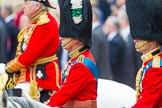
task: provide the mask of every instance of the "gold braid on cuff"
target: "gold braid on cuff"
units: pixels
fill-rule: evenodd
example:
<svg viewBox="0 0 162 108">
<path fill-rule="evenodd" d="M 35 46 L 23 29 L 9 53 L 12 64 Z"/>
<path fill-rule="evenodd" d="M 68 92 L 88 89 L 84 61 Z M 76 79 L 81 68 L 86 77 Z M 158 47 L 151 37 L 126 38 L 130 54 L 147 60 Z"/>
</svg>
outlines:
<svg viewBox="0 0 162 108">
<path fill-rule="evenodd" d="M 18 58 L 16 58 L 12 60 L 6 65 L 6 68 L 7 72 L 12 73 L 16 72 L 23 68 L 25 68 L 25 66 L 21 64 L 18 60 Z"/>
</svg>

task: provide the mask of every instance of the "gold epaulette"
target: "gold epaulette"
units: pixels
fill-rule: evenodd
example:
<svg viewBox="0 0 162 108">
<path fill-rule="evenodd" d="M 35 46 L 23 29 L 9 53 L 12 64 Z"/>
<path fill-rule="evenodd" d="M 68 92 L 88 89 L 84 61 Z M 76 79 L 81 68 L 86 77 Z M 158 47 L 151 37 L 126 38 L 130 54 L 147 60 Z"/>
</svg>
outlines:
<svg viewBox="0 0 162 108">
<path fill-rule="evenodd" d="M 36 23 L 39 25 L 47 24 L 50 20 L 48 17 L 47 13 L 45 12 L 44 14 L 40 16 L 39 21 Z"/>
<path fill-rule="evenodd" d="M 14 73 L 18 71 L 23 68 L 25 68 L 25 65 L 21 64 L 18 60 L 18 57 L 15 58 L 8 63 L 7 64 L 5 68 L 6 68 L 7 72 L 12 73 Z"/>
<path fill-rule="evenodd" d="M 160 68 L 160 58 L 161 60 L 160 56 L 156 55 L 158 56 L 153 57 L 152 66 L 152 67 L 156 68 Z"/>
<path fill-rule="evenodd" d="M 84 55 L 80 55 L 76 61 L 76 63 L 84 63 L 84 60 L 85 56 Z"/>
</svg>

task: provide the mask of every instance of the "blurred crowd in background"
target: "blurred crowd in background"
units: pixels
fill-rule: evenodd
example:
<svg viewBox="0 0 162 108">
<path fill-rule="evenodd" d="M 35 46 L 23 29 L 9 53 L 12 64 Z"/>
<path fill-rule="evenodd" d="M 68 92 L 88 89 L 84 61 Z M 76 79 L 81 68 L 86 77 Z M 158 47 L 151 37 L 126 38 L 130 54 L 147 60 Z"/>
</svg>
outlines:
<svg viewBox="0 0 162 108">
<path fill-rule="evenodd" d="M 125 0 L 91 0 L 92 6 L 93 16 L 92 39 L 92 44 L 91 51 L 95 58 L 99 73 L 99 78 L 105 79 L 112 80 L 128 85 L 133 88 L 135 88 L 135 77 L 138 70 L 142 63 L 141 58 L 140 59 L 141 54 L 136 52 L 133 40 L 132 40 L 129 28 L 129 23 L 125 7 Z M 10 60 L 14 58 L 18 42 L 17 40 L 17 36 L 20 30 L 28 26 L 30 22 L 29 18 L 23 14 L 23 0 L 0 0 L 0 63 L 6 63 Z M 61 46 L 58 51 L 58 55 L 60 63 L 60 69 L 65 65 L 69 58 L 68 55 L 68 51 L 64 50 Z M 49 10 L 52 14 L 57 20 L 59 25 L 59 10 Z M 55 7 L 57 7 L 57 2 L 55 2 Z M 58 1 L 54 0 L 52 1 Z"/>
</svg>

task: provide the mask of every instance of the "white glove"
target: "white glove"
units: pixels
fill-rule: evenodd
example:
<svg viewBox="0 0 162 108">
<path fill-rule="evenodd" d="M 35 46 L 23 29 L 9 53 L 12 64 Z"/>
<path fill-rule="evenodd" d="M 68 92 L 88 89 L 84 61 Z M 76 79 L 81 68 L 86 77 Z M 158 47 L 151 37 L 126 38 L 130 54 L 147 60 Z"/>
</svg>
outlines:
<svg viewBox="0 0 162 108">
<path fill-rule="evenodd" d="M 5 68 L 5 64 L 4 63 L 0 63 L 0 84 L 1 82 L 0 86 L 0 90 L 2 90 L 5 86 L 6 83 L 8 79 L 8 75 L 6 73 Z"/>
<path fill-rule="evenodd" d="M 0 74 L 6 73 L 5 68 L 5 64 L 4 63 L 0 63 Z"/>
<path fill-rule="evenodd" d="M 3 88 L 4 89 L 6 83 L 8 79 L 8 75 L 4 73 L 5 74 L 0 74 L 0 84 L 1 82 L 0 87 L 0 92 Z"/>
</svg>

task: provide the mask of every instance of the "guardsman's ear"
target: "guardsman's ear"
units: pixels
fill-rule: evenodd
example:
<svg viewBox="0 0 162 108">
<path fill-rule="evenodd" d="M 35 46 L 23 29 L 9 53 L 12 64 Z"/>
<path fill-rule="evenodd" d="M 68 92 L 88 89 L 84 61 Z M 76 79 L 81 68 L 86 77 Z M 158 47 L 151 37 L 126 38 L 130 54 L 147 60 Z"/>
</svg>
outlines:
<svg viewBox="0 0 162 108">
<path fill-rule="evenodd" d="M 35 10 L 37 10 L 41 7 L 41 3 L 37 2 L 35 5 Z"/>
</svg>

